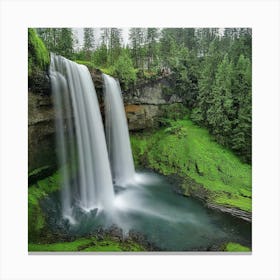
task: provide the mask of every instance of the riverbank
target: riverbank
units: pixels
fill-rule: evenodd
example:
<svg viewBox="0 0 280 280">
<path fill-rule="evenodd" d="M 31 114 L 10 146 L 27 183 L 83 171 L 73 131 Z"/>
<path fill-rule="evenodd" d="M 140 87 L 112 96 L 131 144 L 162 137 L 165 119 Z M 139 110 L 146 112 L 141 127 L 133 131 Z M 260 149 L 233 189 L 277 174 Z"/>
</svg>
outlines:
<svg viewBox="0 0 280 280">
<path fill-rule="evenodd" d="M 186 117 L 184 120 L 168 120 L 168 126 L 155 131 L 133 134 L 131 137 L 131 143 L 136 166 L 141 166 L 152 169 L 164 175 L 170 176 L 175 175 L 181 179 L 182 194 L 188 196 L 196 197 L 205 202 L 208 207 L 213 208 L 245 220 L 251 222 L 252 202 L 251 184 L 252 178 L 252 171 L 251 166 L 240 161 L 240 159 L 227 149 L 218 144 L 210 135 L 207 130 L 197 126 Z"/>
</svg>

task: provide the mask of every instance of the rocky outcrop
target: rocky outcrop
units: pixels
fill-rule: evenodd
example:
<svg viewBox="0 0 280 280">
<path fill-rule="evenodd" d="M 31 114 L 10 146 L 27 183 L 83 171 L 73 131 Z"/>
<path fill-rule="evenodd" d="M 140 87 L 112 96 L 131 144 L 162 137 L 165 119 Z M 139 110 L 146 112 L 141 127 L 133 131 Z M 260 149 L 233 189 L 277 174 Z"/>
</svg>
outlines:
<svg viewBox="0 0 280 280">
<path fill-rule="evenodd" d="M 231 214 L 231 215 L 239 218 L 249 222 L 252 222 L 252 213 L 236 208 L 223 206 L 221 205 L 211 203 L 207 203 L 206 206 L 212 209 L 218 210 L 225 213 Z"/>
<path fill-rule="evenodd" d="M 48 166 L 52 166 L 56 165 L 55 144 L 55 116 L 52 99 L 50 95 L 45 95 L 34 93 L 30 91 L 28 94 L 28 171 L 30 172 L 36 169 Z"/>
<path fill-rule="evenodd" d="M 134 131 L 141 130 L 158 126 L 158 118 L 160 115 L 160 107 L 155 105 L 142 105 L 128 104 L 130 105 L 125 105 L 125 110 L 128 122 L 128 124 L 129 130 Z"/>
<path fill-rule="evenodd" d="M 158 105 L 167 104 L 178 103 L 182 103 L 182 99 L 174 94 L 170 94 L 170 85 L 167 79 L 162 78 L 153 82 L 148 82 L 143 84 L 137 85 L 129 91 L 125 92 L 123 96 L 125 105 L 126 104 Z"/>
<path fill-rule="evenodd" d="M 123 93 L 123 98 L 125 106 L 125 110 L 128 122 L 129 130 L 134 131 L 158 127 L 159 123 L 159 118 L 163 116 L 166 110 L 165 106 L 177 103 L 182 103 L 182 101 L 179 97 L 174 94 L 169 94 L 170 90 L 166 90 L 170 87 L 168 80 L 164 79 L 159 79 L 159 80 L 152 82 L 136 86 L 130 90 Z"/>
</svg>

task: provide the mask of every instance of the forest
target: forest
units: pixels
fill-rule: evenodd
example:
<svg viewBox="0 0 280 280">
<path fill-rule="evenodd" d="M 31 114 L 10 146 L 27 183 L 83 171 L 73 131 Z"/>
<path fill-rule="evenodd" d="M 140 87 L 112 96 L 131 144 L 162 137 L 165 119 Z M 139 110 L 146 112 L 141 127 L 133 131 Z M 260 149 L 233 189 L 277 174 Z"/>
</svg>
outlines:
<svg viewBox="0 0 280 280">
<path fill-rule="evenodd" d="M 29 102 L 28 133 L 28 223 L 29 251 L 85 251 L 93 252 L 108 251 L 225 251 L 250 252 L 252 245 L 251 227 L 252 213 L 252 29 L 246 28 L 28 28 L 28 98 Z"/>
<path fill-rule="evenodd" d="M 116 28 L 102 28 L 97 39 L 93 28 L 83 28 L 83 34 L 84 38 L 82 47 L 74 48 L 77 41 L 71 28 L 38 28 L 37 31 L 49 51 L 60 55 L 93 68 L 99 68 L 105 73 L 113 75 L 120 80 L 123 89 L 127 89 L 142 80 L 152 80 L 162 75 L 167 75 L 172 83 L 172 89 L 183 98 L 185 106 L 190 110 L 190 118 L 199 125 L 208 129 L 218 143 L 233 150 L 243 161 L 250 163 L 252 155 L 251 149 L 252 125 L 252 88 L 251 84 L 252 60 L 251 46 L 252 40 L 251 28 L 164 28 L 129 28 L 129 41 L 125 45 L 122 36 L 122 29 Z"/>
</svg>

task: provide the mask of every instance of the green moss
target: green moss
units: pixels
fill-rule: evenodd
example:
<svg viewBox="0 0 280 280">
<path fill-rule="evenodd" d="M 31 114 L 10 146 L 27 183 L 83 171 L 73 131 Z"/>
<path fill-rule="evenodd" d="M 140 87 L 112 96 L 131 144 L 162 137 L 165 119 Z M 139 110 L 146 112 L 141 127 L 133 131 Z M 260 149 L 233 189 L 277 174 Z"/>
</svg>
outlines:
<svg viewBox="0 0 280 280">
<path fill-rule="evenodd" d="M 93 62 L 91 61 L 77 60 L 75 60 L 76 63 L 84 65 L 91 69 L 95 68 L 95 66 Z"/>
<path fill-rule="evenodd" d="M 239 243 L 234 243 L 230 242 L 225 245 L 224 251 L 231 252 L 251 252 L 251 249 L 242 245 L 238 244 Z"/>
<path fill-rule="evenodd" d="M 49 194 L 59 189 L 61 184 L 61 173 L 56 171 L 53 175 L 46 178 L 37 182 L 37 183 L 33 185 L 28 188 L 28 235 L 29 241 L 33 241 L 38 239 L 44 232 L 46 226 L 44 214 L 40 206 L 40 201 Z"/>
<path fill-rule="evenodd" d="M 99 240 L 95 237 L 85 238 L 81 238 L 71 242 L 66 242 L 46 244 L 37 244 L 29 243 L 28 248 L 29 252 L 49 252 L 47 251 L 56 252 L 71 252 L 75 251 L 94 252 L 105 252 L 128 251 L 145 251 L 145 249 L 140 245 L 134 242 L 129 240 L 121 242 L 122 241 L 114 240 L 108 236 L 103 239 L 104 240 Z"/>
<path fill-rule="evenodd" d="M 113 67 L 109 67 L 111 68 L 100 68 L 101 71 L 105 74 L 112 76 L 114 75 L 114 71 Z"/>
<path fill-rule="evenodd" d="M 202 186 L 207 194 L 208 201 L 214 203 L 238 208 L 247 211 L 251 211 L 251 179 L 252 173 L 251 166 L 242 162 L 229 150 L 216 143 L 206 130 L 195 125 L 187 118 L 186 119 L 177 121 L 169 120 L 170 127 L 162 129 L 152 134 L 133 135 L 131 138 L 133 153 L 136 164 L 140 163 L 145 166 L 153 169 L 165 175 L 170 175 L 175 174 L 181 177 L 184 181 L 183 185 L 187 196 L 190 192 L 190 187 L 195 188 L 198 186 Z M 197 184 L 189 185 L 189 178 Z"/>
<path fill-rule="evenodd" d="M 31 185 L 40 180 L 47 177 L 48 176 L 50 176 L 55 172 L 56 168 L 55 166 L 46 165 L 39 168 L 37 168 L 33 170 L 28 173 L 28 184 Z"/>
<path fill-rule="evenodd" d="M 30 77 L 35 74 L 38 70 L 42 70 L 42 71 L 46 70 L 50 62 L 50 58 L 49 53 L 43 42 L 39 37 L 36 32 L 33 28 L 29 28 L 28 31 L 28 77 Z"/>
<path fill-rule="evenodd" d="M 131 144 L 133 152 L 134 163 L 136 167 L 139 167 L 143 161 L 144 156 L 147 150 L 148 140 L 145 138 L 141 138 L 140 142 L 138 137 L 131 137 Z"/>
</svg>

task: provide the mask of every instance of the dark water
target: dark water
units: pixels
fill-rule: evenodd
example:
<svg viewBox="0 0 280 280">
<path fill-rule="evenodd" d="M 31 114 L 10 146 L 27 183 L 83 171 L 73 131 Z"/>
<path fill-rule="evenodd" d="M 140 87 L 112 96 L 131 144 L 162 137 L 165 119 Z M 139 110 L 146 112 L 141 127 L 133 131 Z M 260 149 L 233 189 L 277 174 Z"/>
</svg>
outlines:
<svg viewBox="0 0 280 280">
<path fill-rule="evenodd" d="M 115 203 L 110 213 L 95 210 L 86 213 L 76 206 L 73 209 L 75 224 L 70 224 L 61 218 L 60 199 L 58 194 L 49 197 L 43 203 L 43 208 L 45 209 L 50 227 L 53 231 L 57 231 L 70 236 L 86 236 L 101 227 L 105 228 L 115 224 L 122 229 L 126 233 L 133 230 L 145 235 L 149 242 L 153 244 L 161 250 L 172 251 L 201 251 L 218 249 L 221 245 L 227 242 L 236 242 L 246 246 L 251 247 L 251 224 L 226 214 L 221 213 L 207 208 L 199 201 L 181 196 L 174 191 L 174 186 L 163 177 L 154 173 L 142 173 L 137 175 L 136 182 L 132 185 L 125 188 L 119 187 L 115 187 L 116 194 Z"/>
</svg>

